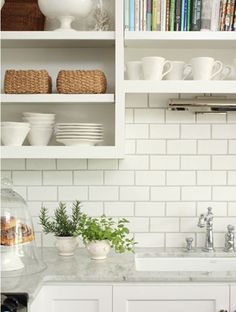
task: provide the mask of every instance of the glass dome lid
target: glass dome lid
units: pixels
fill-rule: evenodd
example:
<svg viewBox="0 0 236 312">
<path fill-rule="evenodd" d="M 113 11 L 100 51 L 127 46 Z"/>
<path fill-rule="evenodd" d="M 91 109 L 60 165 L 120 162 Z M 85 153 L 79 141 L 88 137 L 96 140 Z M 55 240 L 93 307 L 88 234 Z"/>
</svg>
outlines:
<svg viewBox="0 0 236 312">
<path fill-rule="evenodd" d="M 35 241 L 35 235 L 32 221 L 29 209 L 24 199 L 17 193 L 13 191 L 11 182 L 7 179 L 2 179 L 1 188 L 1 273 L 2 277 L 11 277 L 37 273 L 46 268 L 45 264 L 42 261 L 39 256 Z"/>
</svg>

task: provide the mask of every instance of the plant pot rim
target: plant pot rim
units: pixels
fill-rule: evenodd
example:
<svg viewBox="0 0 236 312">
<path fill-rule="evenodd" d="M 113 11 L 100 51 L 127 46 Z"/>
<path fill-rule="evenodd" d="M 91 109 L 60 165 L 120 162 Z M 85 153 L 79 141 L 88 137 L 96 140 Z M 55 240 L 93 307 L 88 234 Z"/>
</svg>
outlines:
<svg viewBox="0 0 236 312">
<path fill-rule="evenodd" d="M 58 239 L 67 239 L 72 238 L 76 238 L 79 236 L 54 236 Z"/>
</svg>

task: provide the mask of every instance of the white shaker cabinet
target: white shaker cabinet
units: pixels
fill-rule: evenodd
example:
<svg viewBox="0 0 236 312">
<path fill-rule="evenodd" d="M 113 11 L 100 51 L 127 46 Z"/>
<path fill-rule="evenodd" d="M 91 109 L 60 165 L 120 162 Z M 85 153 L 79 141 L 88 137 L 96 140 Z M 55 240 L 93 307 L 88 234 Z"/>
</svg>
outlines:
<svg viewBox="0 0 236 312">
<path fill-rule="evenodd" d="M 40 312 L 44 311 L 53 312 L 112 312 L 112 286 L 106 286 L 100 285 L 96 286 L 78 285 L 62 285 L 58 284 L 56 285 L 47 285 L 43 287 L 35 300 L 31 305 L 30 312 Z"/>
<path fill-rule="evenodd" d="M 229 311 L 229 286 L 213 285 L 196 285 L 181 285 L 135 286 L 118 286 L 114 287 L 113 298 L 113 312 L 155 312 L 159 311 L 168 312 L 212 312 Z M 235 290 L 234 288 L 236 298 L 236 287 Z M 236 300 L 235 302 L 235 310 L 236 308 Z"/>
<path fill-rule="evenodd" d="M 230 305 L 231 307 L 230 312 L 236 312 L 236 285 L 234 285 L 229 288 L 231 288 L 230 293 L 231 305 Z"/>
</svg>

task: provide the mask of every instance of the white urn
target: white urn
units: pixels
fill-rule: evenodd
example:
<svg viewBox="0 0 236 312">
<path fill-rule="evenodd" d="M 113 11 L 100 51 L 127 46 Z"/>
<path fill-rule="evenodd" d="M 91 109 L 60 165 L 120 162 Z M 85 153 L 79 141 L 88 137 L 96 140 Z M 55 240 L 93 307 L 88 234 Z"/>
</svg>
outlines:
<svg viewBox="0 0 236 312">
<path fill-rule="evenodd" d="M 108 241 L 104 240 L 99 241 L 97 240 L 98 241 L 93 241 L 88 243 L 86 246 L 91 259 L 97 260 L 101 260 L 106 259 L 108 254 L 110 251 L 110 245 Z"/>
<path fill-rule="evenodd" d="M 75 19 L 84 18 L 91 12 L 93 4 L 92 0 L 38 0 L 38 4 L 41 11 L 46 17 L 51 18 L 57 18 L 60 22 L 60 28 L 59 28 L 55 30 L 72 31 L 74 30 L 71 28 L 71 24 Z"/>
<path fill-rule="evenodd" d="M 78 244 L 77 238 L 75 237 L 60 237 L 56 236 L 56 241 L 55 245 L 59 252 L 59 255 L 64 256 L 70 256 L 74 255 L 75 249 L 77 248 Z"/>
</svg>

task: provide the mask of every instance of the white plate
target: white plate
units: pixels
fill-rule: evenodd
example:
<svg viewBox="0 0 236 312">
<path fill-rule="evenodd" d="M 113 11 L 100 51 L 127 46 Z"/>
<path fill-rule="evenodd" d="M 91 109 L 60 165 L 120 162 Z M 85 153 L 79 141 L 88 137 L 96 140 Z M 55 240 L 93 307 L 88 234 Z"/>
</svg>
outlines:
<svg viewBox="0 0 236 312">
<path fill-rule="evenodd" d="M 86 127 L 78 126 L 62 127 L 57 126 L 55 127 L 59 130 L 71 130 L 69 129 L 81 130 L 85 129 L 85 130 L 89 129 L 94 130 L 96 131 L 101 130 L 104 128 L 102 127 L 92 127 L 84 126 Z"/>
<path fill-rule="evenodd" d="M 89 126 L 96 127 L 101 127 L 102 125 L 103 124 L 93 123 L 57 123 L 57 126 L 86 126 L 91 127 Z"/>
<path fill-rule="evenodd" d="M 57 142 L 61 143 L 67 146 L 77 146 L 81 145 L 86 146 L 92 146 L 99 142 L 102 142 L 102 140 L 96 140 L 98 141 L 90 140 L 86 140 L 88 139 L 83 140 L 69 139 L 59 139 L 61 140 L 57 140 Z"/>
<path fill-rule="evenodd" d="M 99 140 L 103 139 L 103 136 L 56 136 L 56 139 L 79 139 L 77 140 L 84 139 Z"/>
<path fill-rule="evenodd" d="M 104 134 L 101 132 L 92 132 L 88 131 L 82 132 L 76 131 L 74 132 L 56 132 L 56 135 L 93 135 L 98 136 L 96 135 L 100 136 Z"/>
</svg>

